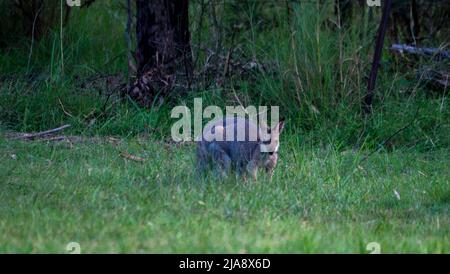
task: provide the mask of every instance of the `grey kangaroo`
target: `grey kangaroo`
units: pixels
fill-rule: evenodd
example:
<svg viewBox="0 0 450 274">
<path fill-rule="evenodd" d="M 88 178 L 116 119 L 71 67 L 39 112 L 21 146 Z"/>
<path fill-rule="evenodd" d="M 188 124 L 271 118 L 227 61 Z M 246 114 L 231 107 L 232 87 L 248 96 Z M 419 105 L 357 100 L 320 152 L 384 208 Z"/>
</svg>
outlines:
<svg viewBox="0 0 450 274">
<path fill-rule="evenodd" d="M 259 127 L 254 123 L 248 119 L 241 117 L 228 117 L 208 123 L 204 128 L 201 138 L 197 144 L 197 169 L 201 172 L 205 171 L 208 167 L 213 167 L 218 174 L 226 178 L 232 168 L 237 174 L 243 176 L 245 180 L 248 173 L 256 181 L 258 169 L 264 169 L 271 179 L 278 160 L 278 153 L 280 141 L 280 135 L 284 127 L 284 121 L 280 121 L 278 124 L 271 128 L 264 126 Z M 230 136 L 234 137 L 230 142 Z"/>
</svg>

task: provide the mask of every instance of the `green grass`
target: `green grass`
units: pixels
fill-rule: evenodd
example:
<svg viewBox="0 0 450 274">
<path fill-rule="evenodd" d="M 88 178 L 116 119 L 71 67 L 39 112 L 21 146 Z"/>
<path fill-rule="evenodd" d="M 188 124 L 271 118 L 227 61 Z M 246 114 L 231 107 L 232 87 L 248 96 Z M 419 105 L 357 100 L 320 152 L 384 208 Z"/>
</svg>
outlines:
<svg viewBox="0 0 450 274">
<path fill-rule="evenodd" d="M 271 252 L 277 253 L 344 252 L 366 253 L 366 245 L 370 242 L 379 242 L 383 253 L 427 252 L 446 253 L 450 252 L 449 233 L 450 180 L 448 150 L 419 153 L 408 151 L 380 152 L 361 163 L 362 154 L 349 151 L 340 152 L 334 149 L 318 149 L 300 146 L 298 141 L 291 136 L 285 136 L 286 145 L 282 147 L 281 162 L 271 183 L 263 177 L 257 182 L 244 183 L 234 179 L 223 181 L 208 177 L 198 180 L 193 170 L 194 162 L 193 146 L 189 145 L 180 148 L 137 138 L 125 139 L 116 144 L 109 143 L 106 138 L 103 142 L 76 144 L 71 148 L 65 144 L 26 143 L 1 140 L 0 148 L 0 252 L 64 253 L 66 244 L 73 241 L 80 243 L 83 253 L 100 252 L 234 252 L 238 253 Z M 121 150 L 147 158 L 144 163 L 130 161 L 120 156 Z M 393 192 L 399 192 L 400 200 Z"/>
</svg>

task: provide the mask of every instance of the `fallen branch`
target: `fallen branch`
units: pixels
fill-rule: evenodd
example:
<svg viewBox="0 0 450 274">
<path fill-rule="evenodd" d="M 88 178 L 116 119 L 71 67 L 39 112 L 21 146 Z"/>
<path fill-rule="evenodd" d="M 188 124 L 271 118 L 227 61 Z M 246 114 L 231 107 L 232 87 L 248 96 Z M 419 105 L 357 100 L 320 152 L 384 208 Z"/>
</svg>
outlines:
<svg viewBox="0 0 450 274">
<path fill-rule="evenodd" d="M 44 131 L 35 133 L 25 133 L 21 135 L 13 137 L 12 139 L 33 139 L 45 136 L 50 135 L 63 130 L 70 127 L 71 126 L 67 124 L 60 127 Z"/>
<path fill-rule="evenodd" d="M 401 53 L 405 52 L 410 54 L 414 54 L 430 56 L 435 56 L 435 58 L 441 59 L 446 58 L 450 58 L 450 52 L 446 51 L 436 48 L 421 47 L 417 47 L 401 44 L 393 44 L 390 49 L 390 50 L 397 51 Z"/>
<path fill-rule="evenodd" d="M 131 160 L 139 162 L 143 162 L 146 160 L 143 158 L 138 156 L 132 155 L 126 152 L 121 152 L 120 155 L 125 158 Z"/>
<path fill-rule="evenodd" d="M 36 141 L 45 142 L 52 142 L 52 141 L 56 142 L 65 141 L 69 141 L 70 143 L 70 138 L 65 136 L 49 136 L 51 137 L 46 137 L 40 138 Z"/>
</svg>

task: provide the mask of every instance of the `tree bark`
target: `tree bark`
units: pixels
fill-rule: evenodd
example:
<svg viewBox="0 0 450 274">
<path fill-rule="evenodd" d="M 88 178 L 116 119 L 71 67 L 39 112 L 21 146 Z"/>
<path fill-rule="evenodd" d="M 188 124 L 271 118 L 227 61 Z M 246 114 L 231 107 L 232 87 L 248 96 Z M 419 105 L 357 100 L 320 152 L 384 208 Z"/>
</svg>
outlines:
<svg viewBox="0 0 450 274">
<path fill-rule="evenodd" d="M 175 81 L 185 81 L 190 79 L 192 68 L 192 58 L 190 44 L 190 39 L 188 13 L 188 0 L 136 0 L 137 16 L 136 26 L 137 48 L 136 52 L 137 70 L 137 80 L 131 89 L 130 94 L 133 99 L 147 106 L 153 102 L 157 94 L 162 97 L 166 96 L 172 89 Z"/>
</svg>

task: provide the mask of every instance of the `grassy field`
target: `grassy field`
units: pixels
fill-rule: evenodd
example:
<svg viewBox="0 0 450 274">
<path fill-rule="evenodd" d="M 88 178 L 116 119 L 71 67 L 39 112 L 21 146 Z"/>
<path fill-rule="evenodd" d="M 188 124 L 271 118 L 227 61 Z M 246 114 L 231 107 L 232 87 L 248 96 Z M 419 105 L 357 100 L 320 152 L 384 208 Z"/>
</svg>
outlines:
<svg viewBox="0 0 450 274">
<path fill-rule="evenodd" d="M 234 253 L 368 253 L 366 246 L 372 242 L 380 243 L 381 253 L 450 253 L 450 106 L 447 92 L 432 91 L 416 77 L 416 71 L 411 67 L 405 68 L 403 61 L 384 51 L 375 93 L 373 113 L 368 116 L 361 114 L 361 101 L 366 89 L 366 83 L 380 11 L 358 13 L 347 29 L 336 25 L 332 5 L 309 2 L 294 4 L 289 11 L 280 1 L 230 1 L 230 5 L 215 5 L 223 37 L 221 48 L 214 49 L 215 41 L 214 27 L 208 15 L 201 24 L 198 1 L 191 1 L 192 47 L 197 61 L 195 71 L 203 70 L 206 54 L 200 48 L 210 47 L 225 56 L 231 49 L 238 48 L 232 59 L 241 63 L 250 62 L 264 68 L 245 74 L 231 74 L 222 87 L 212 78 L 207 88 L 200 87 L 179 98 L 174 98 L 175 104 L 191 106 L 194 98 L 202 97 L 205 105 L 255 105 L 278 106 L 287 123 L 281 139 L 280 161 L 272 181 L 262 176 L 257 182 L 244 182 L 235 179 L 219 180 L 211 176 L 197 176 L 194 172 L 194 144 L 177 145 L 170 141 L 170 111 L 173 105 L 165 104 L 146 109 L 118 95 L 117 85 L 127 80 L 127 50 L 124 35 L 126 12 L 116 1 L 97 1 L 90 8 L 74 9 L 68 24 L 61 29 L 57 27 L 40 40 L 16 39 L 11 47 L 0 49 L 0 253 L 67 253 L 66 247 L 69 242 L 79 242 L 82 253 L 116 252 L 161 253 L 181 252 Z M 7 138 L 8 133 L 35 132 L 57 127 L 69 123 L 71 128 L 61 133 L 79 140 L 72 142 L 20 141 Z M 142 163 L 122 156 L 124 152 L 144 158 Z M 432 65 L 432 60 L 418 58 L 416 65 Z M 432 46 L 444 41 L 433 41 Z"/>
<path fill-rule="evenodd" d="M 449 236 L 450 228 L 449 217 L 450 179 L 448 150 L 420 153 L 409 150 L 375 154 L 361 163 L 362 155 L 351 151 L 340 152 L 331 148 L 322 150 L 300 146 L 293 137 L 286 136 L 288 144 L 282 147 L 281 162 L 271 183 L 262 177 L 258 182 L 243 183 L 234 179 L 219 181 L 213 178 L 198 179 L 193 171 L 194 161 L 193 145 L 186 145 L 182 147 L 135 138 L 118 140 L 105 138 L 88 141 L 70 146 L 66 143 L 57 144 L 13 142 L 1 140 L 0 145 L 0 252 L 49 252 L 64 253 L 68 242 L 80 242 L 82 252 L 234 252 L 238 253 L 281 252 L 354 252 L 367 253 L 366 245 L 371 242 L 380 243 L 382 253 L 409 252 L 429 252 L 446 253 L 450 251 Z M 120 156 L 123 151 L 146 158 L 146 162 L 136 162 Z"/>
</svg>

